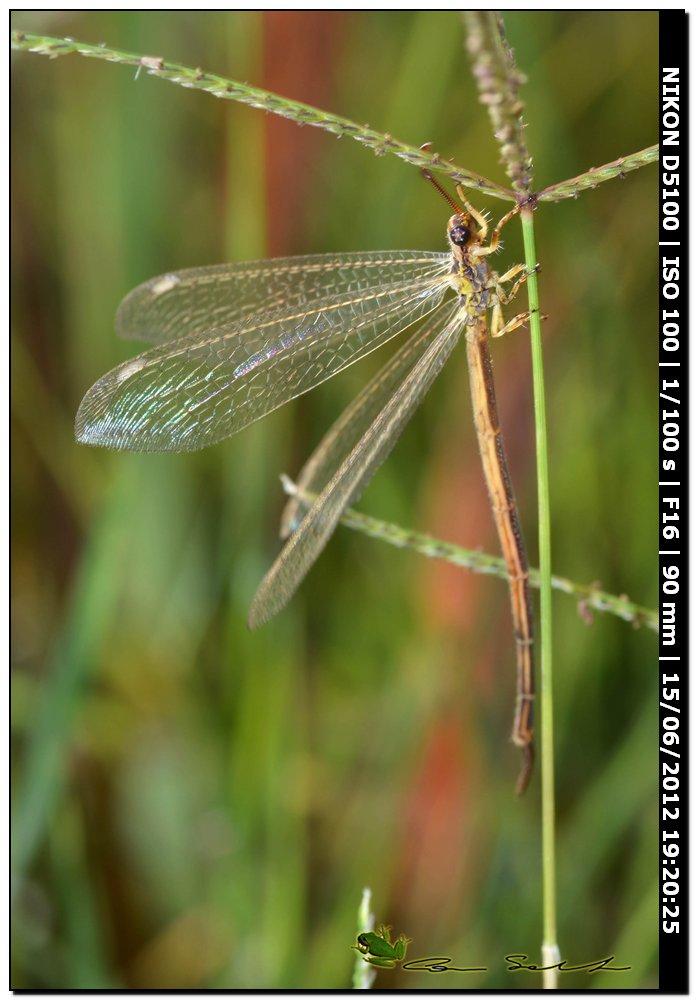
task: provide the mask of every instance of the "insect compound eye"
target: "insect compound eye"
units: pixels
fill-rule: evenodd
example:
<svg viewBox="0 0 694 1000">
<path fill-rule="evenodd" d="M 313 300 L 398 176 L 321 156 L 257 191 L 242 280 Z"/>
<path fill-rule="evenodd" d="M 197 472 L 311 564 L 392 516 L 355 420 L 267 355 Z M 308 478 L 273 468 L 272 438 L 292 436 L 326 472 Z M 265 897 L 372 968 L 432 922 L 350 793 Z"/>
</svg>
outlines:
<svg viewBox="0 0 694 1000">
<path fill-rule="evenodd" d="M 456 245 L 463 246 L 468 242 L 472 234 L 470 229 L 463 225 L 457 225 L 452 228 L 449 233 L 451 242 Z"/>
</svg>

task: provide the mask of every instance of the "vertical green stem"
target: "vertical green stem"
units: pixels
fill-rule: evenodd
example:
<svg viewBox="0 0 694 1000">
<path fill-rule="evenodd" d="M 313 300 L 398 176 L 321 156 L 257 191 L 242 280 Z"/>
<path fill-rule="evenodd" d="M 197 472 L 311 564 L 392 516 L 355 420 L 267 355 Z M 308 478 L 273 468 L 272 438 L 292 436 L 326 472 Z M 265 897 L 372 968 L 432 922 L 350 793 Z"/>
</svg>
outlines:
<svg viewBox="0 0 694 1000">
<path fill-rule="evenodd" d="M 538 278 L 536 272 L 530 274 L 527 282 L 529 303 L 535 416 L 538 493 L 541 652 L 540 659 L 541 681 L 541 756 L 543 868 L 543 966 L 552 965 L 561 960 L 557 939 L 556 894 L 555 811 L 553 729 L 551 555 L 549 483 L 547 436 Z M 532 208 L 526 205 L 521 211 L 522 226 L 527 266 L 530 272 L 537 266 Z M 543 985 L 544 989 L 556 989 L 558 985 L 556 969 L 544 973 Z"/>
<path fill-rule="evenodd" d="M 370 990 L 376 976 L 375 970 L 363 960 L 361 955 L 357 952 L 355 959 L 353 978 L 353 990 Z M 371 908 L 371 892 L 370 888 L 364 888 L 362 898 L 357 917 L 357 935 L 374 930 L 375 918 Z"/>
</svg>

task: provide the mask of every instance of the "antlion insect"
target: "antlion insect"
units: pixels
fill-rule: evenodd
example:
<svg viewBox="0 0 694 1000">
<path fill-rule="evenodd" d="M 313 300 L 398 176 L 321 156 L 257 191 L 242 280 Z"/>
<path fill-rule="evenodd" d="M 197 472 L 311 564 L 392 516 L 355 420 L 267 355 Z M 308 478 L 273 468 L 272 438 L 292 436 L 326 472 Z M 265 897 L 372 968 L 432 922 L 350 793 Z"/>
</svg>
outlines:
<svg viewBox="0 0 694 1000">
<path fill-rule="evenodd" d="M 373 474 L 389 454 L 408 420 L 465 332 L 475 426 L 496 526 L 508 570 L 517 654 L 517 690 L 512 739 L 525 755 L 515 791 L 523 793 L 533 765 L 533 633 L 526 558 L 497 415 L 486 315 L 491 310 L 491 336 L 500 336 L 526 322 L 526 312 L 504 324 L 501 307 L 512 299 L 528 275 L 520 264 L 498 277 L 485 260 L 498 249 L 502 229 L 519 207 L 504 215 L 486 244 L 489 225 L 458 188 L 461 206 L 450 198 L 427 170 L 423 172 L 455 210 L 447 225 L 449 253 L 395 251 L 288 258 L 185 270 L 155 278 L 132 291 L 117 309 L 116 328 L 121 335 L 157 345 L 106 374 L 86 393 L 76 416 L 76 437 L 81 443 L 138 451 L 182 451 L 198 449 L 224 439 L 347 367 L 421 319 L 425 320 L 335 423 L 304 467 L 283 515 L 282 534 L 289 539 L 258 589 L 248 616 L 251 627 L 260 626 L 285 606 L 324 547 L 347 506 L 358 499 Z M 449 289 L 456 300 L 442 305 Z M 516 278 L 508 293 L 502 286 Z"/>
</svg>

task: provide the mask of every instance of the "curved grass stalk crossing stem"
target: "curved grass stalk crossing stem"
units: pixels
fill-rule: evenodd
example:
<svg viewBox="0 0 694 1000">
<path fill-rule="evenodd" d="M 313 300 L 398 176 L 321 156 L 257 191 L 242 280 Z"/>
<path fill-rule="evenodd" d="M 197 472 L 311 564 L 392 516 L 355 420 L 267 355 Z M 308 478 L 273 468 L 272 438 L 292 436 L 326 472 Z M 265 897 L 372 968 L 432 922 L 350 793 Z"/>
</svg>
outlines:
<svg viewBox="0 0 694 1000">
<path fill-rule="evenodd" d="M 352 508 L 347 508 L 339 520 L 343 526 L 400 549 L 408 549 L 428 558 L 442 560 L 458 567 L 482 574 L 508 579 L 507 565 L 503 559 L 478 550 L 466 548 L 362 513 Z M 551 578 L 552 589 L 576 597 L 581 616 L 588 624 L 592 623 L 591 611 L 611 614 L 637 627 L 644 626 L 657 633 L 659 629 L 657 612 L 634 603 L 627 595 L 613 595 L 594 585 L 579 584 L 567 578 L 553 574 Z M 303 494 L 287 476 L 281 476 L 285 491 L 290 496 L 305 495 L 307 507 L 315 500 L 315 494 Z M 540 575 L 536 568 L 529 567 L 529 585 L 539 589 Z"/>
</svg>

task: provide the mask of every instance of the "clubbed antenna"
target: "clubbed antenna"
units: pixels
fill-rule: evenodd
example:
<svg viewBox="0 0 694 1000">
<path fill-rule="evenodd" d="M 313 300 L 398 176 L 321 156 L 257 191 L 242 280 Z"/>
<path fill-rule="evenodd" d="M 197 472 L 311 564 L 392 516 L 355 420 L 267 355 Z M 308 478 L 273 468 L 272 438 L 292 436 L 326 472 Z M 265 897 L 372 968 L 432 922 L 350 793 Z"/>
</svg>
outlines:
<svg viewBox="0 0 694 1000">
<path fill-rule="evenodd" d="M 452 198 L 427 168 L 421 168 L 421 173 L 424 178 L 432 183 L 437 190 L 453 209 L 456 214 L 464 214 L 463 210 Z M 431 148 L 431 142 L 421 145 L 420 149 L 428 152 Z"/>
</svg>

